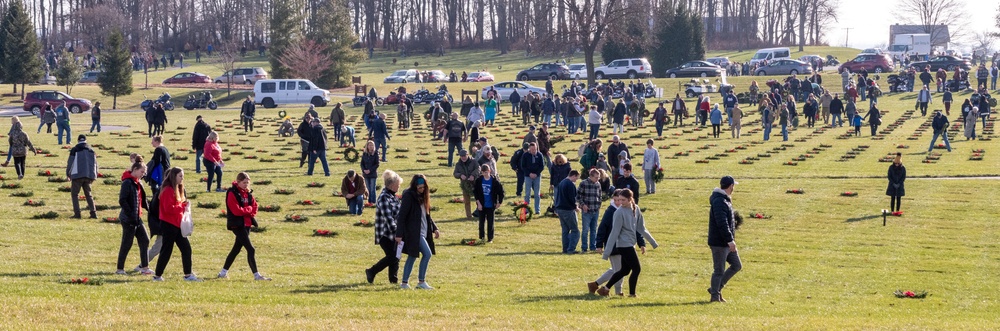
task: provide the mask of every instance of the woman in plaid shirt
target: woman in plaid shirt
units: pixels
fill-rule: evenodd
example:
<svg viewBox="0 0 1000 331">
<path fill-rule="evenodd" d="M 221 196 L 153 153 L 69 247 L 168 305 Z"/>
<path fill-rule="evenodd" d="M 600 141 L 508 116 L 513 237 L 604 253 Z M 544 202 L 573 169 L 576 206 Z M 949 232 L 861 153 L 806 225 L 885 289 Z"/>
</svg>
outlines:
<svg viewBox="0 0 1000 331">
<path fill-rule="evenodd" d="M 376 202 L 375 223 L 375 243 L 381 247 L 385 256 L 370 268 L 365 270 L 367 281 L 373 283 L 376 275 L 388 266 L 388 276 L 390 283 L 396 284 L 398 280 L 399 258 L 397 258 L 395 237 L 396 229 L 396 216 L 400 207 L 400 201 L 396 195 L 402 180 L 400 176 L 391 170 L 386 170 L 382 176 L 384 182 L 383 189 Z"/>
</svg>

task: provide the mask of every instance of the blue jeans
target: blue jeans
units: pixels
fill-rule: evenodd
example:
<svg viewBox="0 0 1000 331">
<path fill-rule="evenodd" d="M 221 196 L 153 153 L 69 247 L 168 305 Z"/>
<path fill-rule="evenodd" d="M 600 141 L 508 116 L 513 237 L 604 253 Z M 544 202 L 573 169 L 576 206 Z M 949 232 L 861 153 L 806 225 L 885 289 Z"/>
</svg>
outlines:
<svg viewBox="0 0 1000 331">
<path fill-rule="evenodd" d="M 540 213 L 540 187 L 541 177 L 539 176 L 533 179 L 528 176 L 524 176 L 524 200 L 526 204 L 530 202 L 530 197 L 534 197 L 534 210 L 536 215 Z"/>
<path fill-rule="evenodd" d="M 386 157 L 387 143 L 385 138 L 375 138 L 374 141 L 376 150 L 378 150 L 380 146 L 382 151 L 381 155 L 382 161 L 383 162 L 387 162 Z"/>
<path fill-rule="evenodd" d="M 590 124 L 590 134 L 589 138 L 590 140 L 597 139 L 598 137 L 599 129 L 601 124 Z"/>
<path fill-rule="evenodd" d="M 947 149 L 950 153 L 951 149 L 950 144 L 946 131 L 942 130 L 941 132 L 935 132 L 929 147 L 928 152 L 931 152 L 935 146 L 935 142 L 940 135 L 943 139 Z"/>
<path fill-rule="evenodd" d="M 426 278 L 426 273 L 428 265 L 432 255 L 429 245 L 424 237 L 420 237 L 420 259 L 418 280 L 423 282 Z M 413 255 L 409 255 L 404 265 L 402 283 L 408 283 L 414 262 L 417 260 L 417 256 Z"/>
<path fill-rule="evenodd" d="M 981 117 L 984 129 L 985 130 L 987 124 L 987 120 L 988 120 L 990 115 L 988 114 L 982 114 Z"/>
<path fill-rule="evenodd" d="M 207 180 L 207 192 L 211 192 L 212 181 L 215 181 L 217 185 L 216 186 L 217 189 L 221 189 L 222 175 L 222 167 L 217 166 L 215 163 L 207 160 L 202 160 L 208 173 Z"/>
<path fill-rule="evenodd" d="M 764 131 L 763 133 L 764 137 L 764 141 L 768 141 L 771 134 L 772 124 L 768 123 L 765 123 L 764 126 Z"/>
<path fill-rule="evenodd" d="M 97 132 L 101 132 L 101 124 L 99 120 L 94 120 L 90 129 L 91 134 L 94 131 L 96 127 Z"/>
<path fill-rule="evenodd" d="M 555 125 L 557 126 L 561 125 L 562 121 L 561 118 L 561 114 L 558 112 L 554 112 L 555 121 Z"/>
<path fill-rule="evenodd" d="M 349 138 L 350 144 L 352 147 L 356 146 L 355 141 L 355 137 L 352 131 L 350 131 L 347 133 L 340 134 L 340 144 L 345 146 L 345 143 Z"/>
<path fill-rule="evenodd" d="M 555 212 L 559 218 L 562 230 L 562 245 L 563 253 L 570 253 L 574 251 L 577 243 L 581 237 L 577 223 L 576 210 L 566 210 L 556 209 Z"/>
<path fill-rule="evenodd" d="M 596 249 L 597 221 L 599 217 L 599 211 L 591 211 L 589 212 L 583 212 L 581 216 L 582 224 L 582 233 L 581 250 L 585 252 L 589 249 L 592 251 Z"/>
<path fill-rule="evenodd" d="M 316 160 L 318 159 L 321 161 L 324 171 L 325 176 L 330 176 L 330 173 L 325 150 L 318 150 L 309 154 L 309 162 L 307 174 L 311 176 L 313 172 Z"/>
<path fill-rule="evenodd" d="M 195 159 L 196 165 L 196 173 L 201 173 L 201 169 L 202 161 L 204 150 L 202 149 L 196 149 L 196 161 Z"/>
<path fill-rule="evenodd" d="M 996 90 L 997 88 L 997 77 L 992 77 L 991 80 L 991 88 L 989 89 Z"/>
<path fill-rule="evenodd" d="M 456 151 L 460 151 L 463 149 L 462 145 L 462 141 L 456 138 L 457 142 L 451 138 L 449 138 L 448 149 L 448 163 L 449 167 L 453 166 L 453 161 L 454 155 Z"/>
<path fill-rule="evenodd" d="M 870 107 L 874 106 L 877 102 L 878 102 L 877 97 L 872 96 L 874 97 L 869 98 L 870 103 Z"/>
<path fill-rule="evenodd" d="M 835 114 L 831 114 L 832 116 L 831 123 L 831 127 L 835 127 L 838 126 L 842 127 L 843 125 L 843 120 L 841 116 L 841 113 L 837 113 Z"/>
<path fill-rule="evenodd" d="M 551 126 L 551 124 L 552 114 L 545 114 L 544 117 L 544 123 Z"/>
<path fill-rule="evenodd" d="M 783 141 L 787 141 L 788 139 L 788 135 L 787 124 L 782 124 L 781 127 L 781 132 L 783 137 Z"/>
<path fill-rule="evenodd" d="M 567 129 L 569 134 L 573 134 L 575 133 L 577 129 L 577 124 L 580 122 L 575 118 L 568 118 L 566 119 L 567 123 Z"/>
<path fill-rule="evenodd" d="M 662 137 L 664 122 L 660 121 L 656 121 L 656 123 L 655 125 L 658 137 Z"/>
<path fill-rule="evenodd" d="M 867 93 L 866 92 L 866 88 L 860 87 L 857 89 L 860 95 L 861 101 L 865 101 Z"/>
<path fill-rule="evenodd" d="M 346 199 L 348 204 L 349 214 L 361 215 L 364 207 L 364 196 L 357 196 L 353 198 Z"/>
<path fill-rule="evenodd" d="M 376 197 L 378 194 L 376 190 L 376 186 L 378 178 L 365 178 L 366 187 L 368 192 L 368 202 L 374 204 L 376 201 Z"/>
<path fill-rule="evenodd" d="M 66 142 L 68 145 L 71 141 L 71 132 L 70 123 L 67 121 L 58 121 L 57 124 L 58 132 L 57 134 L 58 142 L 61 146 L 62 144 L 63 131 L 66 135 Z"/>
</svg>

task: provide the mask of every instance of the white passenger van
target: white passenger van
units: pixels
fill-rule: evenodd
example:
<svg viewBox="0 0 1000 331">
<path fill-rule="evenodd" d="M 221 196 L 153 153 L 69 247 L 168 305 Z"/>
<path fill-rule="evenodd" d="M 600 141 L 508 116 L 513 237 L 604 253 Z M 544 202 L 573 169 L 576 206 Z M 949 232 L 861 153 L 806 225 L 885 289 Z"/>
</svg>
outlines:
<svg viewBox="0 0 1000 331">
<path fill-rule="evenodd" d="M 757 51 L 750 61 L 750 65 L 754 65 L 766 60 L 766 61 L 771 62 L 774 60 L 783 59 L 790 59 L 790 49 L 786 47 L 780 47 L 778 48 L 771 48 L 761 49 Z"/>
<path fill-rule="evenodd" d="M 328 90 L 321 89 L 309 80 L 303 79 L 267 79 L 256 81 L 254 88 L 254 102 L 268 108 L 274 108 L 281 104 L 311 104 L 317 107 L 325 107 L 330 101 L 330 94 Z"/>
</svg>

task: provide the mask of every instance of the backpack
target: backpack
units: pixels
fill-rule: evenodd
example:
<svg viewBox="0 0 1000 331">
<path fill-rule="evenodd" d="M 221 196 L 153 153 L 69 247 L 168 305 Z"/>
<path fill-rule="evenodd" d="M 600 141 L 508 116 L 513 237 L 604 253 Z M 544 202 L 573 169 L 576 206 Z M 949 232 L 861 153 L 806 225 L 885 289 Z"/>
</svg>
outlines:
<svg viewBox="0 0 1000 331">
<path fill-rule="evenodd" d="M 511 169 L 517 171 L 520 166 L 520 160 L 524 153 L 523 149 L 518 149 L 520 150 L 515 151 L 511 157 L 510 162 Z"/>
<path fill-rule="evenodd" d="M 578 149 L 578 158 L 582 158 L 585 153 L 588 146 L 589 142 L 585 142 L 581 144 Z"/>
</svg>

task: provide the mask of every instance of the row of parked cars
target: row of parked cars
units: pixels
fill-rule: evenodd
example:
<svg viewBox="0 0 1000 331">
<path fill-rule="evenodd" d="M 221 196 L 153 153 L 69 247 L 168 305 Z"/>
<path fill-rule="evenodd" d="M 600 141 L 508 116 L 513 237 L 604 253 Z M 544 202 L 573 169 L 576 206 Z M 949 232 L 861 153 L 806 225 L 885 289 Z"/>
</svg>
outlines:
<svg viewBox="0 0 1000 331">
<path fill-rule="evenodd" d="M 196 72 L 182 72 L 164 80 L 162 84 L 202 84 L 215 83 L 220 84 L 229 82 L 230 80 L 235 84 L 239 84 L 254 85 L 256 81 L 268 78 L 268 73 L 264 68 L 258 67 L 252 68 L 238 68 L 228 71 L 217 77 L 213 80 L 211 76 Z M 96 83 L 100 72 L 98 71 L 86 71 L 79 82 L 84 83 Z"/>
</svg>

